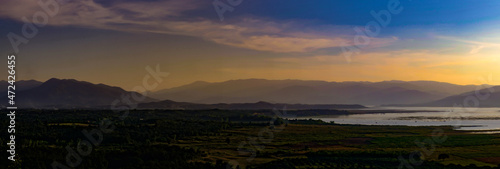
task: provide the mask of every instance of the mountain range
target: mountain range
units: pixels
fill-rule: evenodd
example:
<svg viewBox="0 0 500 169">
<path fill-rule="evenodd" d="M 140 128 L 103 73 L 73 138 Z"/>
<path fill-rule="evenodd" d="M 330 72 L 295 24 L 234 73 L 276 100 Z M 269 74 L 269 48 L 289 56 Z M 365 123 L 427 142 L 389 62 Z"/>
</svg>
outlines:
<svg viewBox="0 0 500 169">
<path fill-rule="evenodd" d="M 422 103 L 406 105 L 402 105 L 404 106 L 423 107 L 421 106 L 436 107 L 451 107 L 455 106 L 462 107 L 472 107 L 470 108 L 479 107 L 500 107 L 500 86 L 489 87 L 483 86 L 473 91 L 467 92 L 460 94 L 447 97 L 438 100 Z"/>
<path fill-rule="evenodd" d="M 242 80 L 233 80 L 222 82 L 212 83 L 199 81 L 187 85 L 158 91 L 151 94 L 151 97 L 162 100 L 166 99 L 187 102 L 212 104 L 219 103 L 251 103 L 261 101 L 277 103 L 288 103 L 293 104 L 297 103 L 308 104 L 352 104 L 373 105 L 396 104 L 411 104 L 422 103 L 440 99 L 450 96 L 472 91 L 476 89 L 477 85 L 457 85 L 448 83 L 428 81 L 408 81 L 358 82 L 337 82 L 315 81 L 290 80 L 244 79 Z"/>
<path fill-rule="evenodd" d="M 133 92 L 126 91 L 118 87 L 114 87 L 102 84 L 93 84 L 88 82 L 73 80 L 75 79 L 60 79 L 52 78 L 43 83 L 35 81 L 19 81 L 15 83 L 16 87 L 15 95 L 14 99 L 17 107 L 28 108 L 91 108 L 110 105 L 114 101 L 121 98 L 123 95 L 130 94 Z M 6 107 L 8 102 L 7 97 L 0 99 L 0 104 Z M 157 100 L 146 97 L 145 101 L 149 102 Z M 6 81 L 1 81 L 0 85 L 8 85 Z M 7 95 L 5 89 L 4 96 Z M 139 93 L 133 93 L 141 96 Z"/>
<path fill-rule="evenodd" d="M 332 109 L 361 108 L 365 105 L 430 106 L 450 107 L 456 104 L 464 104 L 464 100 L 470 96 L 476 94 L 475 90 L 481 86 L 474 85 L 459 85 L 447 83 L 430 81 L 393 81 L 371 82 L 337 82 L 294 80 L 241 79 L 222 82 L 206 82 L 200 81 L 185 85 L 149 93 L 144 101 L 139 104 L 139 108 L 190 109 L 266 109 L 286 106 L 292 109 Z M 97 84 L 71 79 L 59 79 L 53 78 L 45 82 L 41 82 L 33 80 L 16 82 L 16 102 L 18 107 L 27 108 L 92 108 L 108 106 L 115 100 L 127 94 L 140 94 L 127 91 L 119 87 L 115 87 L 102 84 Z M 500 86 L 479 90 L 481 94 L 489 94 L 487 99 L 480 100 L 479 107 L 500 107 Z M 6 89 L 9 84 L 5 81 L 0 81 L 0 86 L 4 87 L 4 96 L 6 96 Z M 0 105 L 7 106 L 7 98 L 0 99 Z"/>
<path fill-rule="evenodd" d="M 183 102 L 177 102 L 169 100 L 163 100 L 165 101 L 156 102 L 142 103 L 138 105 L 138 108 L 151 109 L 199 109 L 214 109 L 237 110 L 265 110 L 280 109 L 285 108 L 291 110 L 318 110 L 347 109 L 354 109 L 367 108 L 361 105 L 355 104 L 350 105 L 334 104 L 294 104 L 272 103 L 264 102 L 262 101 L 254 103 L 233 103 L 203 104 Z"/>
</svg>

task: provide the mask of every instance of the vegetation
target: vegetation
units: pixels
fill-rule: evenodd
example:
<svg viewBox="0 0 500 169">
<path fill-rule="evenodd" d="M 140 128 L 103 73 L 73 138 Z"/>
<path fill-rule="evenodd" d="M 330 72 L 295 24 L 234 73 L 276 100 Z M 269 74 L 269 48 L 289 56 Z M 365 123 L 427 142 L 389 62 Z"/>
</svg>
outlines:
<svg viewBox="0 0 500 169">
<path fill-rule="evenodd" d="M 226 168 L 230 163 L 233 167 L 254 169 L 261 168 L 397 168 L 402 165 L 402 159 L 409 163 L 412 168 L 497 168 L 500 163 L 500 135 L 491 135 L 471 134 L 461 131 L 456 131 L 449 127 L 366 126 L 358 125 L 341 125 L 315 120 L 300 120 L 276 118 L 271 110 L 252 111 L 204 110 L 131 110 L 126 118 L 120 118 L 123 113 L 106 110 L 18 110 L 16 128 L 16 162 L 8 161 L 5 155 L 1 161 L 3 167 L 9 164 L 9 168 L 51 168 L 55 161 L 67 167 L 68 147 L 81 154 L 81 162 L 73 168 L 194 168 L 198 169 L 211 168 Z M 113 126 L 112 131 L 102 133 L 102 143 L 78 150 L 78 145 L 93 142 L 81 131 L 92 131 L 101 128 L 105 121 Z M 7 149 L 8 134 L 2 131 L 0 138 L 2 149 Z M 436 130 L 441 131 L 443 143 L 433 139 Z M 311 112 L 303 111 L 288 111 L 288 114 L 311 114 Z M 0 126 L 7 126 L 8 121 L 2 120 Z M 81 151 L 90 153 L 82 155 Z"/>
</svg>

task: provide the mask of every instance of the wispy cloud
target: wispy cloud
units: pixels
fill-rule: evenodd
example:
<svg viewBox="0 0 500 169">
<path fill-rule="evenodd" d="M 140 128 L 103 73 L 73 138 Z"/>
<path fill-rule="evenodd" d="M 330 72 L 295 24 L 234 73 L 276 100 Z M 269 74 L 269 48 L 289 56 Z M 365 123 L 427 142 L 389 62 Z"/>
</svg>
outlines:
<svg viewBox="0 0 500 169">
<path fill-rule="evenodd" d="M 471 54 L 475 54 L 480 52 L 481 50 L 485 48 L 496 47 L 500 47 L 500 43 L 494 43 L 477 41 L 461 39 L 460 38 L 445 36 L 437 36 L 437 38 L 453 41 L 458 42 L 465 43 L 470 45 L 471 49 L 469 53 Z"/>
<path fill-rule="evenodd" d="M 330 34 L 332 32 L 346 32 L 353 31 L 346 27 L 339 28 L 345 30 L 333 30 L 329 31 L 309 29 L 303 23 L 287 21 L 280 21 L 251 17 L 242 18 L 238 21 L 221 22 L 202 17 L 191 17 L 184 14 L 189 11 L 212 7 L 210 3 L 190 0 L 138 1 L 127 1 L 123 2 L 113 1 L 107 5 L 91 0 L 81 0 L 77 1 L 62 1 L 59 13 L 56 17 L 50 19 L 50 26 L 77 26 L 124 31 L 132 31 L 182 35 L 198 37 L 220 44 L 241 48 L 263 51 L 283 53 L 292 52 L 309 52 L 325 48 L 341 47 L 347 44 L 352 44 L 353 35 L 340 33 Z M 0 17 L 4 17 L 17 20 L 24 16 L 30 17 L 37 11 L 41 10 L 38 6 L 37 1 L 27 0 L 0 0 L 3 5 Z M 395 42 L 398 38 L 372 38 L 371 46 L 384 46 Z"/>
</svg>

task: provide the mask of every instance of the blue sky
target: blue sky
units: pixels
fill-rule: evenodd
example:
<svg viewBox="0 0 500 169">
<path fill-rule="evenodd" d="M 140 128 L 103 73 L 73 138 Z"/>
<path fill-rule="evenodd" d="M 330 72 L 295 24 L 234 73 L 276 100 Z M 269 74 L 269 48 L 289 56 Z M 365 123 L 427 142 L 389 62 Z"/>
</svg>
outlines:
<svg viewBox="0 0 500 169">
<path fill-rule="evenodd" d="M 370 42 L 364 45 L 356 45 L 355 40 L 358 35 L 354 27 L 366 32 L 365 25 L 376 19 L 369 13 L 388 9 L 388 3 L 397 1 L 385 0 L 370 1 L 366 0 L 336 1 L 326 0 L 307 1 L 303 0 L 244 0 L 231 11 L 224 13 L 225 20 L 221 21 L 211 1 L 183 0 L 110 0 L 84 0 L 78 1 L 58 0 L 59 10 L 54 17 L 50 17 L 47 24 L 39 28 L 37 35 L 26 44 L 19 45 L 19 75 L 21 79 L 34 79 L 43 81 L 53 77 L 78 79 L 98 83 L 104 83 L 129 88 L 141 82 L 145 66 L 160 64 L 171 73 L 171 79 L 163 84 L 161 88 L 176 86 L 199 80 L 212 81 L 251 78 L 341 81 L 422 80 L 432 80 L 463 84 L 479 84 L 477 78 L 500 72 L 497 61 L 500 41 L 500 2 L 492 0 L 477 1 L 469 0 L 458 1 L 444 0 L 400 0 L 400 5 L 403 9 L 400 13 L 391 15 L 391 21 L 375 36 L 369 36 Z M 6 35 L 10 32 L 22 35 L 22 16 L 32 22 L 32 16 L 38 12 L 46 12 L 33 0 L 0 0 L 0 33 L 5 37 L 0 40 L 0 54 L 5 55 L 14 51 Z M 342 49 L 354 47 L 360 52 L 347 56 Z M 228 4 L 225 0 L 220 2 Z"/>
<path fill-rule="evenodd" d="M 387 5 L 389 1 L 380 0 L 376 1 L 370 0 L 339 1 L 323 0 L 308 1 L 298 0 L 277 0 L 271 1 L 256 0 L 252 1 L 246 1 L 230 15 L 234 17 L 238 16 L 251 15 L 262 17 L 268 17 L 280 20 L 293 20 L 297 19 L 312 20 L 318 20 L 326 24 L 343 25 L 364 25 L 367 21 L 372 20 L 372 16 L 368 12 L 372 10 L 377 11 L 387 9 Z M 464 0 L 460 1 L 452 0 L 421 0 L 417 1 L 401 0 L 401 5 L 405 10 L 397 16 L 391 26 L 425 25 L 444 24 L 454 24 L 458 25 L 467 24 L 474 24 L 478 22 L 498 19 L 500 2 L 492 0 L 477 1 L 471 0 Z"/>
</svg>

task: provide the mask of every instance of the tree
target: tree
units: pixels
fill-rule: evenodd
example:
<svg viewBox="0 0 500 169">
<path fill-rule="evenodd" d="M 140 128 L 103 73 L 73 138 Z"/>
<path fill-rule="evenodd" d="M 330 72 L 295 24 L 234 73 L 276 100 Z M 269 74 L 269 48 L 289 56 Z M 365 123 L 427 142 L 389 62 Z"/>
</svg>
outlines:
<svg viewBox="0 0 500 169">
<path fill-rule="evenodd" d="M 449 158 L 449 155 L 447 154 L 439 154 L 438 159 L 441 160 Z"/>
</svg>

